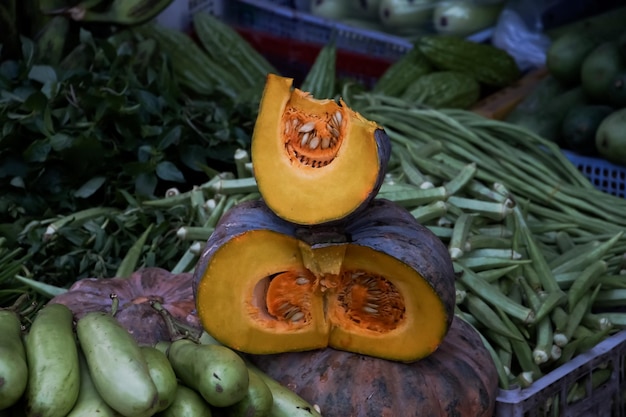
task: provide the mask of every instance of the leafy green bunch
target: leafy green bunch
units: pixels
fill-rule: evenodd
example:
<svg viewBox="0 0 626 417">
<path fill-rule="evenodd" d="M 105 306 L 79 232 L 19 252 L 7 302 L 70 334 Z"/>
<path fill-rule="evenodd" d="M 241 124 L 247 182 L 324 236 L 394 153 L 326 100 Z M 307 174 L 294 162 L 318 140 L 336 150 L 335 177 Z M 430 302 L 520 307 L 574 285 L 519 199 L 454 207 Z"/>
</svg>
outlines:
<svg viewBox="0 0 626 417">
<path fill-rule="evenodd" d="M 128 203 L 118 192 L 124 189 L 140 200 L 156 198 L 173 185 L 183 188 L 202 181 L 219 171 L 230 169 L 235 148 L 248 148 L 256 114 L 256 103 L 238 102 L 217 92 L 211 96 L 201 96 L 180 86 L 172 72 L 170 58 L 160 51 L 154 39 L 139 38 L 127 30 L 106 38 L 100 38 L 81 28 L 79 44 L 56 65 L 43 64 L 38 58 L 37 43 L 22 38 L 22 59 L 0 62 L 0 222 L 3 227 L 47 215 L 68 213 L 96 205 L 123 207 Z"/>
</svg>

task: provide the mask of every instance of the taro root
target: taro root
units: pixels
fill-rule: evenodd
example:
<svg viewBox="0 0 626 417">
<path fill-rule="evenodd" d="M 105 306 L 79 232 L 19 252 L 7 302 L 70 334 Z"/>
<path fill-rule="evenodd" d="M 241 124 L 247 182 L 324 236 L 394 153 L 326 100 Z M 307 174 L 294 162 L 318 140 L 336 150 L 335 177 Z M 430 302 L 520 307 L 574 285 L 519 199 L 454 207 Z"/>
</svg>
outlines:
<svg viewBox="0 0 626 417">
<path fill-rule="evenodd" d="M 495 366 L 478 333 L 461 319 L 455 318 L 448 333 L 438 350 L 427 358 L 408 364 L 341 351 L 330 348 L 304 352 L 293 352 L 269 355 L 249 355 L 249 359 L 262 370 L 309 402 L 320 406 L 321 412 L 324 416 L 377 417 L 451 417 L 493 417 L 498 390 L 498 380 Z"/>
<path fill-rule="evenodd" d="M 196 307 L 204 329 L 221 343 L 243 352 L 261 354 L 308 350 L 330 346 L 338 349 L 407 362 L 423 358 L 436 350 L 448 330 L 453 314 L 455 296 L 454 271 L 445 245 L 429 230 L 418 223 L 406 209 L 388 200 L 376 198 L 357 216 L 340 227 L 299 226 L 278 217 L 261 201 L 248 201 L 235 206 L 223 215 L 208 242 L 194 272 Z"/>
<path fill-rule="evenodd" d="M 167 322 L 153 304 L 155 302 L 169 313 L 174 321 L 200 333 L 201 327 L 195 311 L 192 283 L 193 277 L 192 273 L 182 273 L 174 274 L 164 269 L 152 267 L 136 271 L 129 278 L 84 278 L 74 283 L 66 293 L 54 297 L 50 302 L 64 304 L 70 308 L 77 320 L 90 311 L 110 312 L 112 307 L 112 293 L 116 296 L 119 302 L 115 317 L 134 337 L 141 344 L 152 345 L 159 341 L 170 340 L 170 333 Z"/>
<path fill-rule="evenodd" d="M 339 221 L 365 207 L 376 195 L 383 181 L 390 154 L 391 144 L 389 138 L 380 126 L 348 108 L 344 102 L 327 99 L 315 99 L 308 93 L 292 87 L 292 79 L 270 74 L 267 79 L 252 138 L 251 155 L 255 178 L 261 195 L 270 209 L 283 219 L 300 224 L 309 225 Z"/>
</svg>

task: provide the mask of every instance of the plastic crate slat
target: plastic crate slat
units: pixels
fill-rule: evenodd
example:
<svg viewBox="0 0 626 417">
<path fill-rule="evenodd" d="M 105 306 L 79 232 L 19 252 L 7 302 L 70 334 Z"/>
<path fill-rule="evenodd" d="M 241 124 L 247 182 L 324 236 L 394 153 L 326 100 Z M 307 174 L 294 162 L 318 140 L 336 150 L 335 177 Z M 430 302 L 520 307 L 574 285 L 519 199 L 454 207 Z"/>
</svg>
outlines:
<svg viewBox="0 0 626 417">
<path fill-rule="evenodd" d="M 411 42 L 403 38 L 375 31 L 355 27 L 316 16 L 287 7 L 278 2 L 251 0 L 238 0 L 228 2 L 229 12 L 227 18 L 231 24 L 301 41 L 322 44 L 328 43 L 334 33 L 338 48 L 376 56 L 381 58 L 395 60 L 406 53 L 412 46 Z"/>
<path fill-rule="evenodd" d="M 626 166 L 617 165 L 600 158 L 584 156 L 564 149 L 563 153 L 590 181 L 595 187 L 605 192 L 624 198 L 626 197 Z"/>
<path fill-rule="evenodd" d="M 567 363 L 555 369 L 537 380 L 527 388 L 521 389 L 500 390 L 496 402 L 496 408 L 494 417 L 546 417 L 553 414 L 543 414 L 542 408 L 550 399 L 559 396 L 560 417 L 624 417 L 626 402 L 624 387 L 626 383 L 626 331 L 622 331 L 609 337 L 590 350 L 575 357 Z M 610 363 L 613 371 L 610 378 L 607 382 L 588 393 L 586 398 L 571 404 L 566 403 L 565 399 L 570 386 L 577 381 L 590 375 L 593 370 L 598 369 L 606 363 Z"/>
</svg>

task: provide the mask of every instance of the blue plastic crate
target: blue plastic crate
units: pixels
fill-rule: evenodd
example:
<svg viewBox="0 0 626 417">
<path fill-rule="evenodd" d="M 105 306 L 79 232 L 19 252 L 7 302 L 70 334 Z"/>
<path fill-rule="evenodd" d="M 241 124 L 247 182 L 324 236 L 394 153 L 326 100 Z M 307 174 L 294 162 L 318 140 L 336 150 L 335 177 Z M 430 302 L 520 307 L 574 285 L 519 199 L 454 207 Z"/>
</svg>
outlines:
<svg viewBox="0 0 626 417">
<path fill-rule="evenodd" d="M 593 183 L 595 187 L 603 191 L 623 198 L 626 197 L 626 166 L 617 165 L 600 158 L 584 156 L 570 151 L 564 150 L 563 152 L 570 161 Z"/>
<path fill-rule="evenodd" d="M 338 49 L 358 53 L 388 61 L 395 61 L 406 53 L 414 45 L 409 39 L 383 32 L 353 26 L 334 20 L 316 16 L 308 12 L 302 1 L 294 0 L 232 0 L 228 1 L 208 0 L 189 0 L 188 12 L 192 14 L 198 11 L 207 11 L 219 16 L 228 23 L 236 27 L 261 32 L 302 42 L 324 45 L 333 37 Z M 481 42 L 490 38 L 494 28 L 489 28 L 467 37 L 471 40 Z"/>
<path fill-rule="evenodd" d="M 494 417 L 622 417 L 626 416 L 626 398 L 624 386 L 626 382 L 626 331 L 622 331 L 609 337 L 590 350 L 577 356 L 534 382 L 527 388 L 514 388 L 500 391 L 496 401 Z M 607 368 L 611 370 L 610 378 L 604 383 L 594 388 L 591 384 L 591 375 L 593 371 Z M 583 384 L 587 390 L 584 398 L 574 402 L 567 402 L 568 392 L 574 383 Z"/>
</svg>

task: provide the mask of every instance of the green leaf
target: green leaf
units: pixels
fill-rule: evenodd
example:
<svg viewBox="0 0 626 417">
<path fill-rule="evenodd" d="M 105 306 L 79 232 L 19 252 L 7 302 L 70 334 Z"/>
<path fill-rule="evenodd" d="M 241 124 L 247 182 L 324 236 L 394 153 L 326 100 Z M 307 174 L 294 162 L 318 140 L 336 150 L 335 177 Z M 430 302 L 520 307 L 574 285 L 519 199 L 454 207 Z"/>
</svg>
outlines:
<svg viewBox="0 0 626 417">
<path fill-rule="evenodd" d="M 143 251 L 143 247 L 145 244 L 148 236 L 152 230 L 154 225 L 150 224 L 138 239 L 134 243 L 128 251 L 120 263 L 116 272 L 115 277 L 127 278 L 130 277 L 136 268 L 140 257 Z"/>
<path fill-rule="evenodd" d="M 206 156 L 207 152 L 206 152 L 205 148 L 198 145 L 189 145 L 187 146 L 179 147 L 179 155 L 182 162 L 189 168 L 195 171 L 201 172 L 203 171 L 202 167 L 207 164 Z"/>
<path fill-rule="evenodd" d="M 91 46 L 94 50 L 97 49 L 93 36 L 91 32 L 83 28 L 81 28 L 79 32 L 79 37 L 80 43 L 85 44 Z"/>
<path fill-rule="evenodd" d="M 24 103 L 24 107 L 31 111 L 36 112 L 41 112 L 45 109 L 48 104 L 48 99 L 43 93 L 39 91 L 35 91 L 28 97 Z"/>
<path fill-rule="evenodd" d="M 0 160 L 0 178 L 7 177 L 19 176 L 23 177 L 27 175 L 29 170 L 29 166 L 20 158 L 14 154 L 10 154 Z"/>
<path fill-rule="evenodd" d="M 10 96 L 13 99 L 20 102 L 25 102 L 34 92 L 38 91 L 38 90 L 29 85 L 27 86 L 20 86 L 16 88 L 11 92 L 7 92 Z"/>
<path fill-rule="evenodd" d="M 22 177 L 18 176 L 14 177 L 13 177 L 10 182 L 11 185 L 17 188 L 23 188 L 24 190 L 25 186 L 24 180 Z"/>
<path fill-rule="evenodd" d="M 151 115 L 158 115 L 162 112 L 162 107 L 158 97 L 150 92 L 142 89 L 136 92 L 136 97 L 142 109 Z"/>
<path fill-rule="evenodd" d="M 141 134 L 142 138 L 152 137 L 153 136 L 157 136 L 161 134 L 163 130 L 162 126 L 148 125 L 144 125 L 142 126 L 141 127 Z"/>
<path fill-rule="evenodd" d="M 179 125 L 173 127 L 170 131 L 166 133 L 159 143 L 158 148 L 160 150 L 165 150 L 170 146 L 174 144 L 178 144 L 180 141 L 182 131 L 182 127 Z"/>
<path fill-rule="evenodd" d="M 28 67 L 31 64 L 35 55 L 35 45 L 33 41 L 25 36 L 21 36 L 20 39 L 21 41 L 22 57 Z"/>
<path fill-rule="evenodd" d="M 152 146 L 148 145 L 143 145 L 138 148 L 137 153 L 137 157 L 139 162 L 147 162 L 151 159 L 154 154 L 154 150 Z"/>
<path fill-rule="evenodd" d="M 61 151 L 68 148 L 72 147 L 74 141 L 72 137 L 64 133 L 58 133 L 51 136 L 49 140 L 51 146 L 54 151 Z"/>
<path fill-rule="evenodd" d="M 181 183 L 185 182 L 184 176 L 180 170 L 170 161 L 163 161 L 157 164 L 156 171 L 157 176 L 162 179 L 168 181 L 180 182 Z"/>
<path fill-rule="evenodd" d="M 45 84 L 58 81 L 57 75 L 55 70 L 52 66 L 44 65 L 33 65 L 30 70 L 28 74 L 28 78 L 35 81 Z"/>
<path fill-rule="evenodd" d="M 87 198 L 92 195 L 103 185 L 107 178 L 103 176 L 97 176 L 90 179 L 86 182 L 74 192 L 74 196 L 81 198 Z"/>
<path fill-rule="evenodd" d="M 46 161 L 48 155 L 51 149 L 51 145 L 47 139 L 40 139 L 42 140 L 37 140 L 31 143 L 31 145 L 25 150 L 24 155 L 25 160 L 29 162 L 42 162 Z"/>
<path fill-rule="evenodd" d="M 154 196 L 154 192 L 156 188 L 158 181 L 157 177 L 152 173 L 143 172 L 138 174 L 135 179 L 135 192 L 139 195 L 143 196 L 150 197 Z"/>
<path fill-rule="evenodd" d="M 64 293 L 68 291 L 67 289 L 58 287 L 18 275 L 14 278 L 27 285 L 32 289 L 37 292 L 47 297 L 52 298 L 56 296 Z"/>
<path fill-rule="evenodd" d="M 19 63 L 14 60 L 8 60 L 0 63 L 0 75 L 6 78 L 11 80 L 17 78 L 19 74 Z"/>
</svg>

